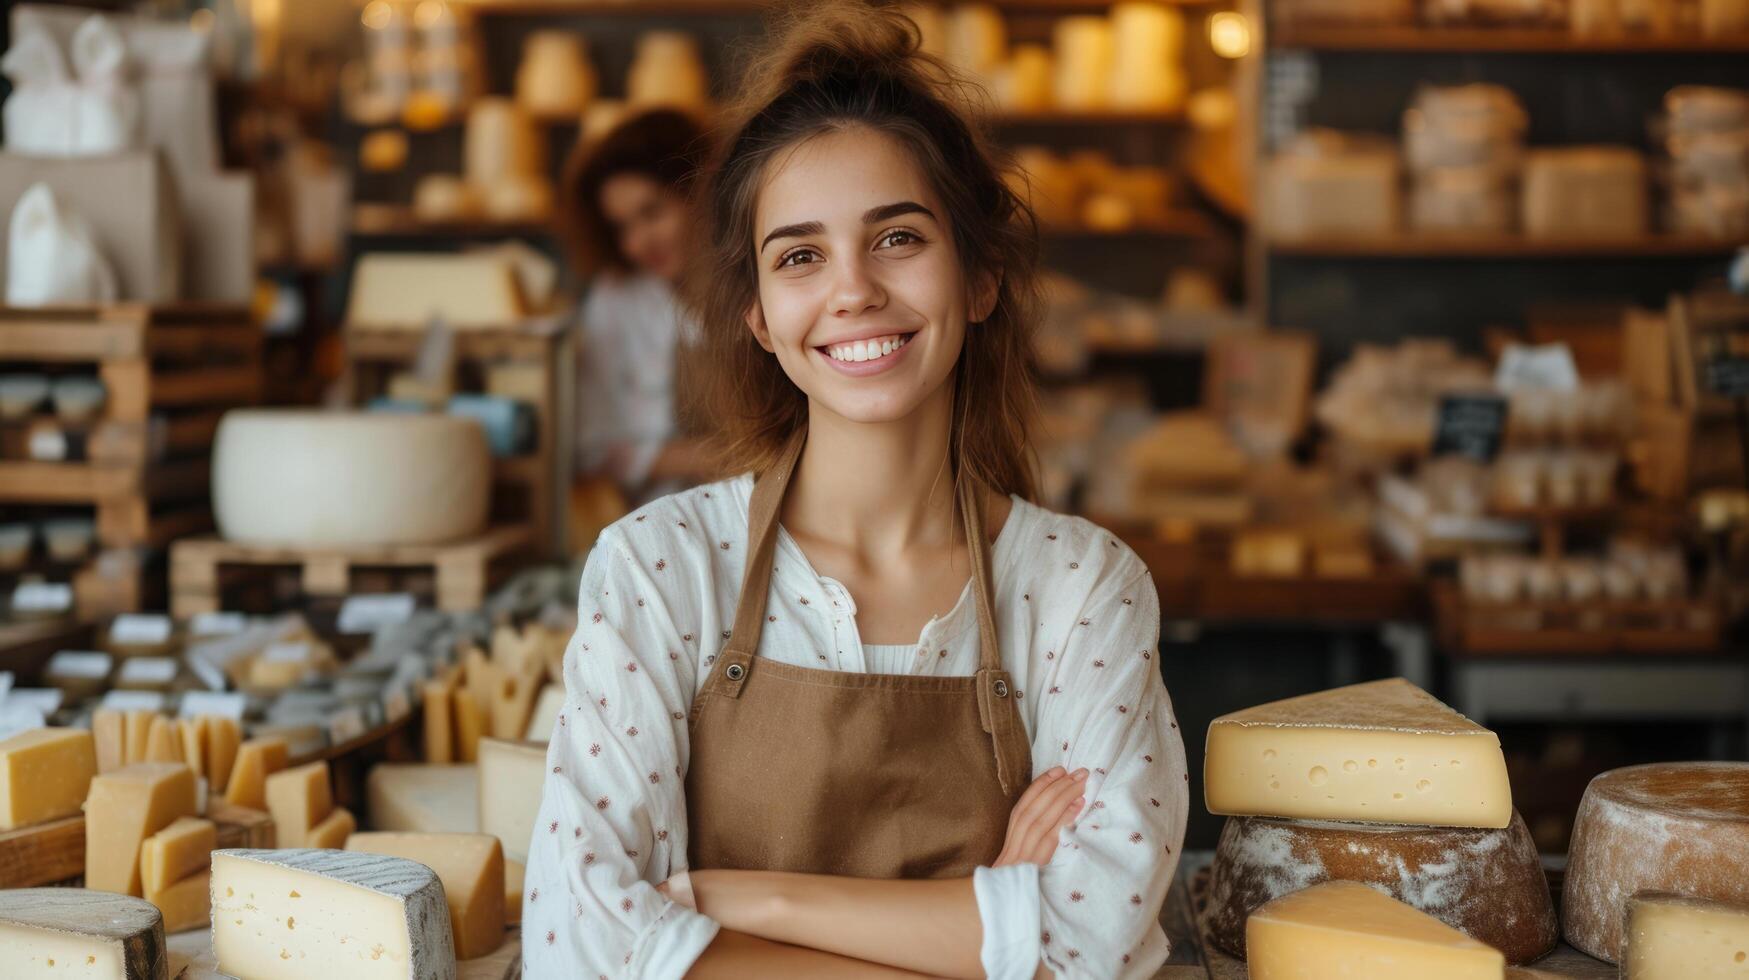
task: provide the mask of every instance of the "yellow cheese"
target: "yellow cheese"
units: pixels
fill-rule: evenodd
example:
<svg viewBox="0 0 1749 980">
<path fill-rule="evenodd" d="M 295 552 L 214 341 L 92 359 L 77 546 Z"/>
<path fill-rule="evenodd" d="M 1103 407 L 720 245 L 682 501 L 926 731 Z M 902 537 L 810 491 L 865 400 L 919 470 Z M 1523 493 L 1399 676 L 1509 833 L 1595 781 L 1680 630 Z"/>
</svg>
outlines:
<svg viewBox="0 0 1749 980">
<path fill-rule="evenodd" d="M 1472 939 L 1432 917 L 1363 884 L 1333 880 L 1275 899 L 1252 912 L 1246 927 L 1247 960 L 1250 980 L 1322 980 L 1326 978 L 1414 978 L 1418 980 L 1500 980 L 1505 972 L 1504 956 L 1498 951 Z"/>
<path fill-rule="evenodd" d="M 124 765 L 144 761 L 148 742 L 148 736 L 152 723 L 158 716 L 156 712 L 148 710 L 136 710 L 127 712 L 124 724 L 125 733 L 124 744 Z"/>
<path fill-rule="evenodd" d="M 324 760 L 278 772 L 268 777 L 265 786 L 266 807 L 275 822 L 278 846 L 282 848 L 305 847 L 311 830 L 328 817 L 333 810 L 328 765 Z"/>
<path fill-rule="evenodd" d="M 464 764 L 437 765 L 382 763 L 371 767 L 367 778 L 368 822 L 374 831 L 398 831 L 471 833 L 478 831 L 478 774 L 476 766 Z"/>
<path fill-rule="evenodd" d="M 310 829 L 306 837 L 304 846 L 325 849 L 339 849 L 344 847 L 347 840 L 357 829 L 357 823 L 353 814 L 345 807 L 336 807 L 319 823 Z"/>
<path fill-rule="evenodd" d="M 434 869 L 442 882 L 448 904 L 457 958 L 467 960 L 496 951 L 504 940 L 506 899 L 505 866 L 501 845 L 495 837 L 481 834 L 405 833 L 363 833 L 350 836 L 345 849 L 407 858 Z"/>
<path fill-rule="evenodd" d="M 98 709 L 93 714 L 92 723 L 98 771 L 105 772 L 120 768 L 125 762 L 125 716 L 123 712 L 112 709 Z"/>
<path fill-rule="evenodd" d="M 518 739 L 526 732 L 539 685 L 538 679 L 506 672 L 496 680 L 492 701 L 492 732 L 497 738 Z"/>
<path fill-rule="evenodd" d="M 1389 679 L 1278 701 L 1217 718 L 1210 726 L 1205 761 L 1205 801 L 1212 813 L 1489 828 L 1506 827 L 1512 812 L 1510 789 L 1498 738 L 1402 679 Z"/>
<path fill-rule="evenodd" d="M 130 972 L 130 964 L 164 965 L 167 961 L 161 915 L 142 899 L 77 888 L 0 889 L 0 977 L 23 980 L 52 977 L 74 980 L 129 980 L 137 976 L 164 976 L 164 971 Z"/>
<path fill-rule="evenodd" d="M 88 795 L 91 781 L 97 771 L 95 742 L 91 733 L 82 729 L 40 728 L 22 732 L 0 742 L 0 830 L 10 830 L 77 814 Z"/>
<path fill-rule="evenodd" d="M 211 854 L 216 845 L 216 826 L 211 820 L 184 816 L 144 840 L 140 855 L 140 868 L 142 887 L 146 897 L 151 901 L 153 893 L 165 890 L 181 879 L 210 866 Z"/>
<path fill-rule="evenodd" d="M 506 914 L 507 924 L 513 926 L 520 925 L 522 908 L 526 868 L 524 863 L 506 860 Z"/>
<path fill-rule="evenodd" d="M 149 726 L 143 762 L 183 762 L 182 743 L 176 721 L 161 715 L 154 715 Z"/>
<path fill-rule="evenodd" d="M 467 687 L 459 687 L 452 693 L 452 705 L 455 717 L 456 748 L 455 761 L 470 763 L 477 761 L 479 743 L 484 734 L 487 717 L 472 693 Z"/>
<path fill-rule="evenodd" d="M 289 760 L 288 744 L 282 737 L 256 738 L 240 745 L 226 788 L 226 799 L 228 803 L 266 810 L 265 782 L 268 776 L 285 768 Z"/>
<path fill-rule="evenodd" d="M 452 704 L 455 688 L 453 681 L 432 680 L 425 682 L 422 688 L 423 722 L 423 740 L 426 763 L 443 764 L 454 761 L 454 726 Z"/>
<path fill-rule="evenodd" d="M 1629 899 L 1626 924 L 1626 947 L 1620 975 L 1626 980 L 1742 980 L 1749 977 L 1749 906 L 1738 905 L 1660 894 L 1641 894 Z"/>
<path fill-rule="evenodd" d="M 485 739 L 480 742 L 480 830 L 499 838 L 509 859 L 525 862 L 545 783 L 547 748 L 545 744 Z"/>
<path fill-rule="evenodd" d="M 206 776 L 206 728 L 201 719 L 191 718 L 178 721 L 177 730 L 182 744 L 182 759 L 199 776 Z"/>
<path fill-rule="evenodd" d="M 94 777 L 85 807 L 86 827 L 85 888 L 142 896 L 139 855 L 144 841 L 179 818 L 196 814 L 195 778 L 191 769 L 179 763 L 138 763 Z"/>
<path fill-rule="evenodd" d="M 464 657 L 465 667 L 463 685 L 472 695 L 475 704 L 487 717 L 487 725 L 498 682 L 505 672 L 487 658 L 486 654 L 476 647 L 468 650 Z M 483 735 L 496 736 L 495 732 L 483 728 Z"/>
<path fill-rule="evenodd" d="M 210 929 L 210 869 L 203 868 L 160 891 L 147 894 L 146 899 L 158 907 L 163 916 L 165 933 L 170 934 L 198 929 Z"/>
<path fill-rule="evenodd" d="M 206 731 L 205 737 L 207 751 L 205 771 L 214 793 L 225 792 L 237 756 L 241 738 L 240 726 L 232 719 L 219 716 L 202 716 L 200 720 Z"/>
</svg>

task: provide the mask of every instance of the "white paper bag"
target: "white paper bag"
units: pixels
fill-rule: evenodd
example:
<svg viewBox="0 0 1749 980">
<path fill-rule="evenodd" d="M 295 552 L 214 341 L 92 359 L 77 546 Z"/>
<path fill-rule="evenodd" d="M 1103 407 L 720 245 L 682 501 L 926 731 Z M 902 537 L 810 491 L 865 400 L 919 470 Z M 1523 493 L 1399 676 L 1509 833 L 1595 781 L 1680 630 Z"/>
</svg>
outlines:
<svg viewBox="0 0 1749 980">
<path fill-rule="evenodd" d="M 43 156 L 105 155 L 137 147 L 141 139 L 141 108 L 124 37 L 112 21 L 102 16 L 89 16 L 80 23 L 69 44 L 73 71 L 69 72 L 67 55 L 51 32 L 40 26 L 25 26 L 0 64 L 0 68 L 12 79 L 15 90 L 3 108 L 8 150 Z"/>
<path fill-rule="evenodd" d="M 115 274 L 99 250 L 89 224 L 81 216 L 62 207 L 47 184 L 36 183 L 25 192 L 14 209 L 10 219 L 6 290 L 6 304 L 14 306 L 109 303 L 116 300 L 118 291 Z"/>
</svg>

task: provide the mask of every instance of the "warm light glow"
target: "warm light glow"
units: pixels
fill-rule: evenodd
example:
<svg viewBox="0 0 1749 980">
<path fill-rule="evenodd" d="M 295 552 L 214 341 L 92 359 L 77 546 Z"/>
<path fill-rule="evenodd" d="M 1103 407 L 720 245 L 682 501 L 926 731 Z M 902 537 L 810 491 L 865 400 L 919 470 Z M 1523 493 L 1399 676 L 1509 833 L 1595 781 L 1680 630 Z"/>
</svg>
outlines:
<svg viewBox="0 0 1749 980">
<path fill-rule="evenodd" d="M 202 8 L 194 11 L 189 17 L 189 27 L 198 34 L 210 34 L 214 20 L 214 14 L 210 9 Z"/>
<path fill-rule="evenodd" d="M 414 16 L 415 26 L 421 30 L 427 30 L 450 19 L 447 4 L 440 0 L 422 0 L 415 9 Z"/>
<path fill-rule="evenodd" d="M 1209 22 L 1209 39 L 1213 51 L 1222 58 L 1237 59 L 1247 56 L 1251 47 L 1251 31 L 1247 19 L 1241 13 L 1230 11 L 1214 13 Z"/>
<path fill-rule="evenodd" d="M 384 0 L 373 0 L 364 7 L 361 18 L 365 27 L 374 30 L 382 30 L 389 25 L 393 17 L 393 12 L 389 3 Z"/>
</svg>

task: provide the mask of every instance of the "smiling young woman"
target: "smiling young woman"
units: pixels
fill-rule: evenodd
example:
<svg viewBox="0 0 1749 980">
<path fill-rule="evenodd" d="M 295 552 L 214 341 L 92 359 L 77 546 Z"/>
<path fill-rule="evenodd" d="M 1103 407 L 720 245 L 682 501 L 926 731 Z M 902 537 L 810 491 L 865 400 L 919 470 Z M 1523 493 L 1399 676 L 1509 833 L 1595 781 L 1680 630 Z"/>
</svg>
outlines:
<svg viewBox="0 0 1749 980">
<path fill-rule="evenodd" d="M 579 627 L 565 654 L 567 701 L 549 749 L 549 774 L 530 853 L 523 919 L 527 973 L 536 977 L 1151 976 L 1168 953 L 1156 916 L 1175 868 L 1189 800 L 1183 747 L 1157 664 L 1158 596 L 1144 564 L 1105 530 L 1034 504 L 1032 334 L 1037 318 L 1037 231 L 1028 208 L 1001 179 L 1006 161 L 968 120 L 966 93 L 942 64 L 919 51 L 915 25 L 890 9 L 840 1 L 796 14 L 746 74 L 698 200 L 702 257 L 687 279 L 711 367 L 707 396 L 729 479 L 658 499 L 604 530 L 589 557 L 579 591 Z"/>
</svg>

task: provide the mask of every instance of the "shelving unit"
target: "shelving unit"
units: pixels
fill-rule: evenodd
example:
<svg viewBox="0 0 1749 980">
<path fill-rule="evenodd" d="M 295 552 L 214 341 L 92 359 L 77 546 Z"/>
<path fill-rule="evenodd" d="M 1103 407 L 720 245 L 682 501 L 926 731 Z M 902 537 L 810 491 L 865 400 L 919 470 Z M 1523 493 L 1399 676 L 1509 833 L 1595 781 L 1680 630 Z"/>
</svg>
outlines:
<svg viewBox="0 0 1749 980">
<path fill-rule="evenodd" d="M 1440 260 L 1453 259 L 1499 259 L 1504 258 L 1573 259 L 1592 257 L 1688 257 L 1707 258 L 1728 256 L 1737 249 L 1749 245 L 1749 240 L 1718 239 L 1696 236 L 1662 234 L 1626 239 L 1587 238 L 1579 239 L 1452 235 L 1404 233 L 1387 237 L 1326 238 L 1306 240 L 1270 240 L 1266 247 L 1277 256 Z"/>
<path fill-rule="evenodd" d="M 1642 36 L 1632 35 L 1578 35 L 1563 29 L 1395 26 L 1389 27 L 1354 27 L 1319 25 L 1284 25 L 1270 34 L 1269 48 L 1361 52 L 1518 53 L 1551 54 L 1714 54 L 1749 53 L 1749 35 L 1721 38 L 1687 35 Z"/>
</svg>

